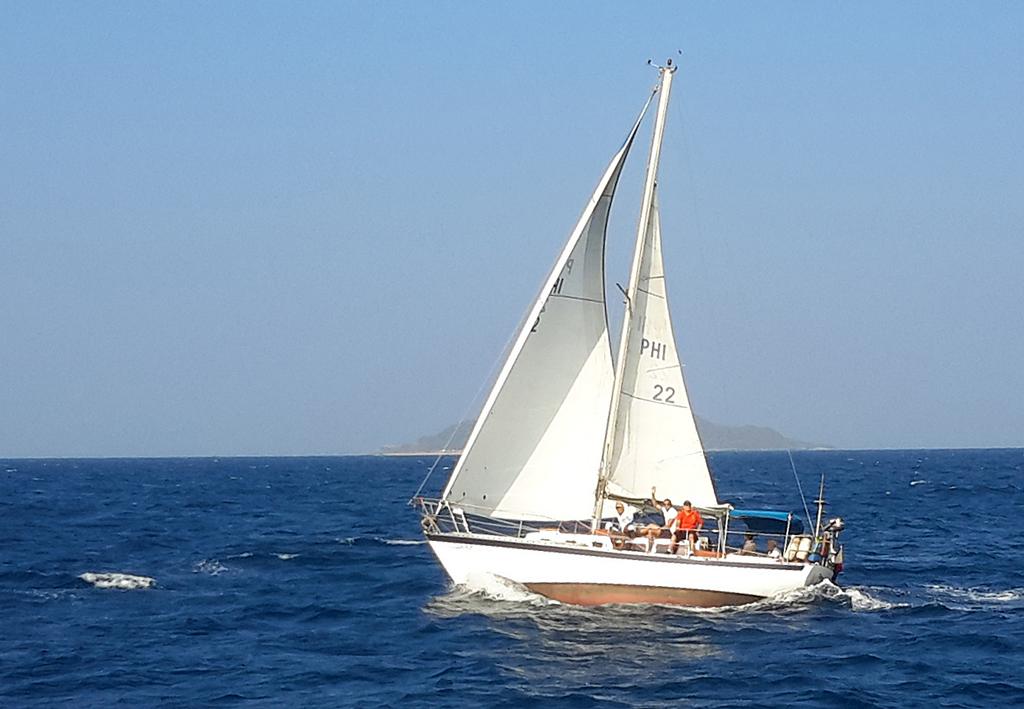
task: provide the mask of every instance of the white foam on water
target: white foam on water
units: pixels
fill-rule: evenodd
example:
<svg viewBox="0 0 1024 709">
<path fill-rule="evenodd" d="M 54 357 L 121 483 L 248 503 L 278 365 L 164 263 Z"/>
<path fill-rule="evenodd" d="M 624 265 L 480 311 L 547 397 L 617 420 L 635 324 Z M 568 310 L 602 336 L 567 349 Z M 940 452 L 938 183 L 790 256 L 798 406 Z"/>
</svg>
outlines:
<svg viewBox="0 0 1024 709">
<path fill-rule="evenodd" d="M 967 601 L 981 605 L 990 605 L 1018 603 L 1024 601 L 1024 588 L 995 589 L 976 587 L 968 587 L 964 588 L 945 585 L 929 585 L 924 588 L 941 599 L 957 601 Z"/>
<path fill-rule="evenodd" d="M 361 542 L 371 541 L 388 545 L 417 545 L 426 544 L 426 540 L 389 539 L 381 537 L 348 537 L 344 538 L 334 538 L 338 544 L 351 545 Z"/>
<path fill-rule="evenodd" d="M 909 603 L 893 602 L 871 595 L 869 587 L 840 587 L 827 580 L 806 589 L 819 593 L 821 598 L 850 604 L 851 610 L 868 612 L 881 611 L 910 607 Z"/>
<path fill-rule="evenodd" d="M 193 567 L 193 573 L 204 573 L 213 576 L 218 575 L 228 570 L 228 567 L 223 564 L 219 561 L 215 559 L 204 559 L 197 563 Z"/>
<path fill-rule="evenodd" d="M 793 589 L 748 605 L 737 607 L 744 610 L 770 610 L 793 609 L 803 606 L 809 606 L 821 600 L 846 604 L 855 612 L 874 612 L 909 607 L 906 603 L 893 603 L 871 595 L 865 587 L 850 587 L 842 588 L 827 580 L 814 585 Z"/>
<path fill-rule="evenodd" d="M 872 596 L 865 590 L 854 587 L 851 587 L 841 590 L 842 594 L 850 600 L 853 611 L 876 611 L 889 610 L 899 608 L 907 608 L 911 604 L 890 602 Z"/>
<path fill-rule="evenodd" d="M 715 612 L 719 613 L 772 611 L 785 610 L 799 610 L 823 600 L 837 600 L 843 592 L 831 582 L 823 582 L 814 586 L 807 586 L 785 591 L 752 603 L 739 606 L 730 606 L 707 609 L 700 609 L 700 612 Z"/>
<path fill-rule="evenodd" d="M 56 600 L 66 598 L 74 595 L 75 591 L 70 589 L 64 589 L 52 591 L 45 591 L 33 589 L 25 591 L 10 591 L 16 593 L 23 593 L 32 597 L 48 600 Z"/>
<path fill-rule="evenodd" d="M 299 554 L 278 553 L 274 555 L 281 560 L 288 560 L 293 559 L 299 556 Z"/>
<path fill-rule="evenodd" d="M 668 610 L 710 616 L 773 611 L 799 612 L 810 609 L 821 603 L 837 603 L 848 606 L 853 612 L 875 612 L 910 607 L 910 604 L 891 602 L 872 595 L 866 587 L 855 587 L 841 588 L 828 580 L 815 585 L 793 589 L 759 601 L 739 606 L 726 606 L 706 608 L 655 604 Z M 564 606 L 557 601 L 534 593 L 523 586 L 505 578 L 492 574 L 482 573 L 473 575 L 464 582 L 453 587 L 449 594 L 436 600 L 447 606 L 461 607 L 467 604 L 475 606 L 481 599 L 538 606 Z M 578 608 L 569 604 L 566 608 Z"/>
<path fill-rule="evenodd" d="M 748 607 L 760 605 L 767 607 L 785 607 L 809 605 L 817 601 L 835 599 L 841 594 L 841 590 L 833 584 L 825 582 L 814 586 L 808 586 L 792 589 L 764 599 Z"/>
<path fill-rule="evenodd" d="M 930 481 L 926 480 L 912 480 L 909 484 L 911 485 L 909 486 L 914 486 L 927 483 Z"/>
<path fill-rule="evenodd" d="M 506 578 L 488 573 L 478 573 L 469 575 L 465 582 L 455 586 L 453 593 L 454 597 L 463 596 L 482 596 L 492 600 L 516 603 L 525 603 L 537 605 L 562 605 L 556 601 L 534 593 L 523 586 Z"/>
<path fill-rule="evenodd" d="M 97 588 L 104 589 L 136 590 L 152 588 L 155 584 L 155 579 L 150 577 L 114 572 L 108 573 L 84 572 L 77 577 Z"/>
</svg>

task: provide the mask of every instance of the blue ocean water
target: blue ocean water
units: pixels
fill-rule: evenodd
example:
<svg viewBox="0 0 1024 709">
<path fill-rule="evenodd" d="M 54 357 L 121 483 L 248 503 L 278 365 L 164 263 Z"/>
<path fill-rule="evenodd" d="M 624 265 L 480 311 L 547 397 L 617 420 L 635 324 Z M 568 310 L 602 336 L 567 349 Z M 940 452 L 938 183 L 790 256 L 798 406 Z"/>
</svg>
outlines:
<svg viewBox="0 0 1024 709">
<path fill-rule="evenodd" d="M 813 499 L 819 471 L 827 472 L 831 511 L 846 518 L 847 567 L 836 586 L 821 586 L 739 609 L 699 611 L 662 607 L 579 608 L 555 604 L 498 581 L 486 592 L 451 588 L 422 538 L 408 499 L 433 461 L 426 458 L 337 457 L 328 459 L 0 460 L 0 706 L 248 706 L 285 707 L 377 706 L 622 707 L 676 704 L 706 707 L 963 707 L 1024 705 L 1024 450 L 816 452 L 794 454 L 806 494 Z M 711 457 L 720 496 L 739 505 L 802 508 L 786 453 L 717 453 Z M 443 461 L 427 490 L 442 486 L 451 461 Z"/>
</svg>

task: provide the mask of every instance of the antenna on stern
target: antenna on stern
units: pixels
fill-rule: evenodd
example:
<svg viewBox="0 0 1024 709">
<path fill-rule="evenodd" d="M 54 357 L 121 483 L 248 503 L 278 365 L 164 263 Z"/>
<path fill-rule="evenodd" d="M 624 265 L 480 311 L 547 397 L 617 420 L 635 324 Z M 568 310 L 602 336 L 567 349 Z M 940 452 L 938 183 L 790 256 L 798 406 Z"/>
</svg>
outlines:
<svg viewBox="0 0 1024 709">
<path fill-rule="evenodd" d="M 823 471 L 821 474 L 818 497 L 815 501 L 818 507 L 815 528 L 815 539 L 820 538 L 822 516 L 826 502 L 824 497 L 825 475 Z"/>
</svg>

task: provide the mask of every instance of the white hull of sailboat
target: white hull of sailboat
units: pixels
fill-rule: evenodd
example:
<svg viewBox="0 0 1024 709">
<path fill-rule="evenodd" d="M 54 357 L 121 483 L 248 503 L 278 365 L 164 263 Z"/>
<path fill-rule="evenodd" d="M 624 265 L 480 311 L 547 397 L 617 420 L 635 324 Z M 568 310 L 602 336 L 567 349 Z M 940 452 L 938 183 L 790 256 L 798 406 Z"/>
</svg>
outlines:
<svg viewBox="0 0 1024 709">
<path fill-rule="evenodd" d="M 428 534 L 429 545 L 455 584 L 469 584 L 484 575 L 498 576 L 522 585 L 533 592 L 564 603 L 587 605 L 622 603 L 672 604 L 697 607 L 713 607 L 745 604 L 832 578 L 832 570 L 824 566 L 807 563 L 784 563 L 756 557 L 694 558 L 569 546 L 526 542 L 521 539 L 475 534 Z"/>
</svg>

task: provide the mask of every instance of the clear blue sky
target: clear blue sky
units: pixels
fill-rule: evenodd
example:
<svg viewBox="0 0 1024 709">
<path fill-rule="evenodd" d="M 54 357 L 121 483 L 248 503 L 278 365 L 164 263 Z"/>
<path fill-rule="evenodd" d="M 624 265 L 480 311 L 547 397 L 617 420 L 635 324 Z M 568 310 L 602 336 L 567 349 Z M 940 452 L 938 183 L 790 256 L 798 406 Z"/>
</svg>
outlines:
<svg viewBox="0 0 1024 709">
<path fill-rule="evenodd" d="M 695 409 L 711 421 L 770 425 L 793 437 L 851 447 L 1024 446 L 1024 3 L 395 3 L 225 3 L 6 3 L 0 36 L 0 456 L 305 454 L 367 451 L 438 430 L 465 414 L 656 77 L 644 62 L 684 50 L 669 121 L 661 183 L 666 258 L 677 329 Z M 636 216 L 640 159 L 628 170 L 613 221 L 611 281 L 624 279 Z"/>
</svg>

